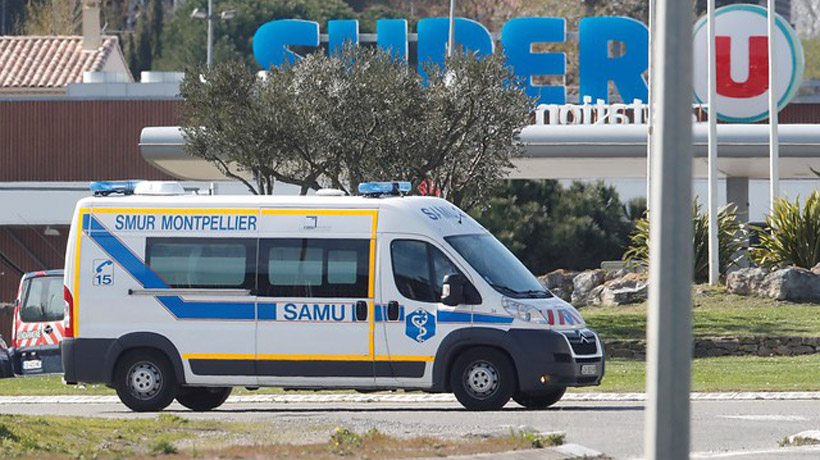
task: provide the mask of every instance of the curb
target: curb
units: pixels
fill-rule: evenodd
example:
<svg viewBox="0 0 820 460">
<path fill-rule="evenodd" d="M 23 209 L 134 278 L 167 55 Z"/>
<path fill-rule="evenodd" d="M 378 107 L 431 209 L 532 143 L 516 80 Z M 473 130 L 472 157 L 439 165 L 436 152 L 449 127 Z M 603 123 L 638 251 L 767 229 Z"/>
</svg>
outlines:
<svg viewBox="0 0 820 460">
<path fill-rule="evenodd" d="M 387 393 L 361 394 L 354 393 L 350 394 L 277 394 L 245 395 L 231 396 L 226 403 L 394 403 L 455 403 L 457 399 L 451 394 L 395 394 Z M 820 392 L 718 392 L 714 393 L 691 393 L 690 401 L 746 401 L 755 400 L 778 401 L 820 400 Z M 59 396 L 0 396 L 0 404 L 106 404 L 119 403 L 119 398 L 114 396 L 57 395 Z M 642 402 L 646 400 L 646 393 L 566 393 L 561 402 Z"/>
</svg>

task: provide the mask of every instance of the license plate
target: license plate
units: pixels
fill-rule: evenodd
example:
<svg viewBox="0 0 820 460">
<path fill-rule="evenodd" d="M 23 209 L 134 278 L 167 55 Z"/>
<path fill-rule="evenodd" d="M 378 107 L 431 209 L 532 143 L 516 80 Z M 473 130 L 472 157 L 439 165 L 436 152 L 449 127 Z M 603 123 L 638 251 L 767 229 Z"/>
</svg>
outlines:
<svg viewBox="0 0 820 460">
<path fill-rule="evenodd" d="M 40 360 L 28 360 L 22 362 L 22 366 L 23 370 L 32 370 L 41 369 L 42 367 L 42 361 Z"/>
<path fill-rule="evenodd" d="M 596 375 L 597 373 L 597 364 L 583 364 L 581 367 L 581 374 L 584 375 Z"/>
</svg>

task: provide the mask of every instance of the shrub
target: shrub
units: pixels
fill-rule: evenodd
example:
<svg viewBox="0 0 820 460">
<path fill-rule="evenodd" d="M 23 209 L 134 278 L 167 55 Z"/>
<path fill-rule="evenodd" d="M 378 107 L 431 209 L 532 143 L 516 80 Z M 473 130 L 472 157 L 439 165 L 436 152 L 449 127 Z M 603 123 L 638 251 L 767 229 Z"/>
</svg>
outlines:
<svg viewBox="0 0 820 460">
<path fill-rule="evenodd" d="M 746 230 L 737 217 L 736 208 L 732 203 L 719 208 L 718 216 L 719 273 L 724 276 L 727 270 L 737 264 L 746 236 Z M 693 243 L 694 281 L 699 282 L 708 281 L 709 272 L 708 259 L 708 213 L 702 211 L 696 200 L 693 204 Z M 649 221 L 647 214 L 636 222 L 635 229 L 630 236 L 630 245 L 623 257 L 625 261 L 634 266 L 648 266 L 649 258 Z"/>
<path fill-rule="evenodd" d="M 166 455 L 177 454 L 178 450 L 172 443 L 166 440 L 157 440 L 149 446 L 148 453 L 155 456 L 162 455 Z"/>
<path fill-rule="evenodd" d="M 329 444 L 330 451 L 334 454 L 343 456 L 352 454 L 353 450 L 362 444 L 362 437 L 356 433 L 344 427 L 336 427 L 330 437 Z"/>
<path fill-rule="evenodd" d="M 601 182 L 574 182 L 567 187 L 554 180 L 512 180 L 504 183 L 486 203 L 468 210 L 469 214 L 473 216 L 502 242 L 534 273 L 541 274 L 559 268 L 578 270 L 599 267 L 602 261 L 620 259 L 627 244 L 632 225 L 626 214 L 643 205 L 637 201 L 625 207 L 614 188 Z"/>
<path fill-rule="evenodd" d="M 791 265 L 807 268 L 811 268 L 820 261 L 820 192 L 814 190 L 801 208 L 799 195 L 793 203 L 782 198 L 775 203 L 774 210 L 765 218 L 765 228 L 755 228 L 760 238 L 759 246 L 750 251 L 751 258 L 759 265 L 766 267 L 774 267 L 786 265 Z"/>
</svg>

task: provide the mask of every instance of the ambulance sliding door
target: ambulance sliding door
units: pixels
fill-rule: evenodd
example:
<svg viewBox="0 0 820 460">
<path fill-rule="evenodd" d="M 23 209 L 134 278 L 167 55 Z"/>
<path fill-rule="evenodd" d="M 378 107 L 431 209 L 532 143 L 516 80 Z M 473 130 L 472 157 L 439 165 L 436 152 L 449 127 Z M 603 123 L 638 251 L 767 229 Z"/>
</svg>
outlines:
<svg viewBox="0 0 820 460">
<path fill-rule="evenodd" d="M 375 286 L 374 282 L 376 210 L 327 209 L 323 210 L 277 209 L 262 209 L 260 219 L 260 229 L 257 288 L 257 374 L 261 385 L 309 385 L 313 384 L 366 386 L 373 385 L 373 342 Z"/>
</svg>

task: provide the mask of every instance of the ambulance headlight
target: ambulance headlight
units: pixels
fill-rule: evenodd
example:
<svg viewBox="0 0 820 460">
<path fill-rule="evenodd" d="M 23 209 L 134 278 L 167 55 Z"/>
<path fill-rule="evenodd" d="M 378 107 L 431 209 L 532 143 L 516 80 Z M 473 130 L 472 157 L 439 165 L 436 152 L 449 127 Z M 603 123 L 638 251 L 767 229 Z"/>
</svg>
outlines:
<svg viewBox="0 0 820 460">
<path fill-rule="evenodd" d="M 504 297 L 502 300 L 502 306 L 510 315 L 523 321 L 539 324 L 548 324 L 548 321 L 541 310 L 531 305 L 526 304 Z"/>
</svg>

